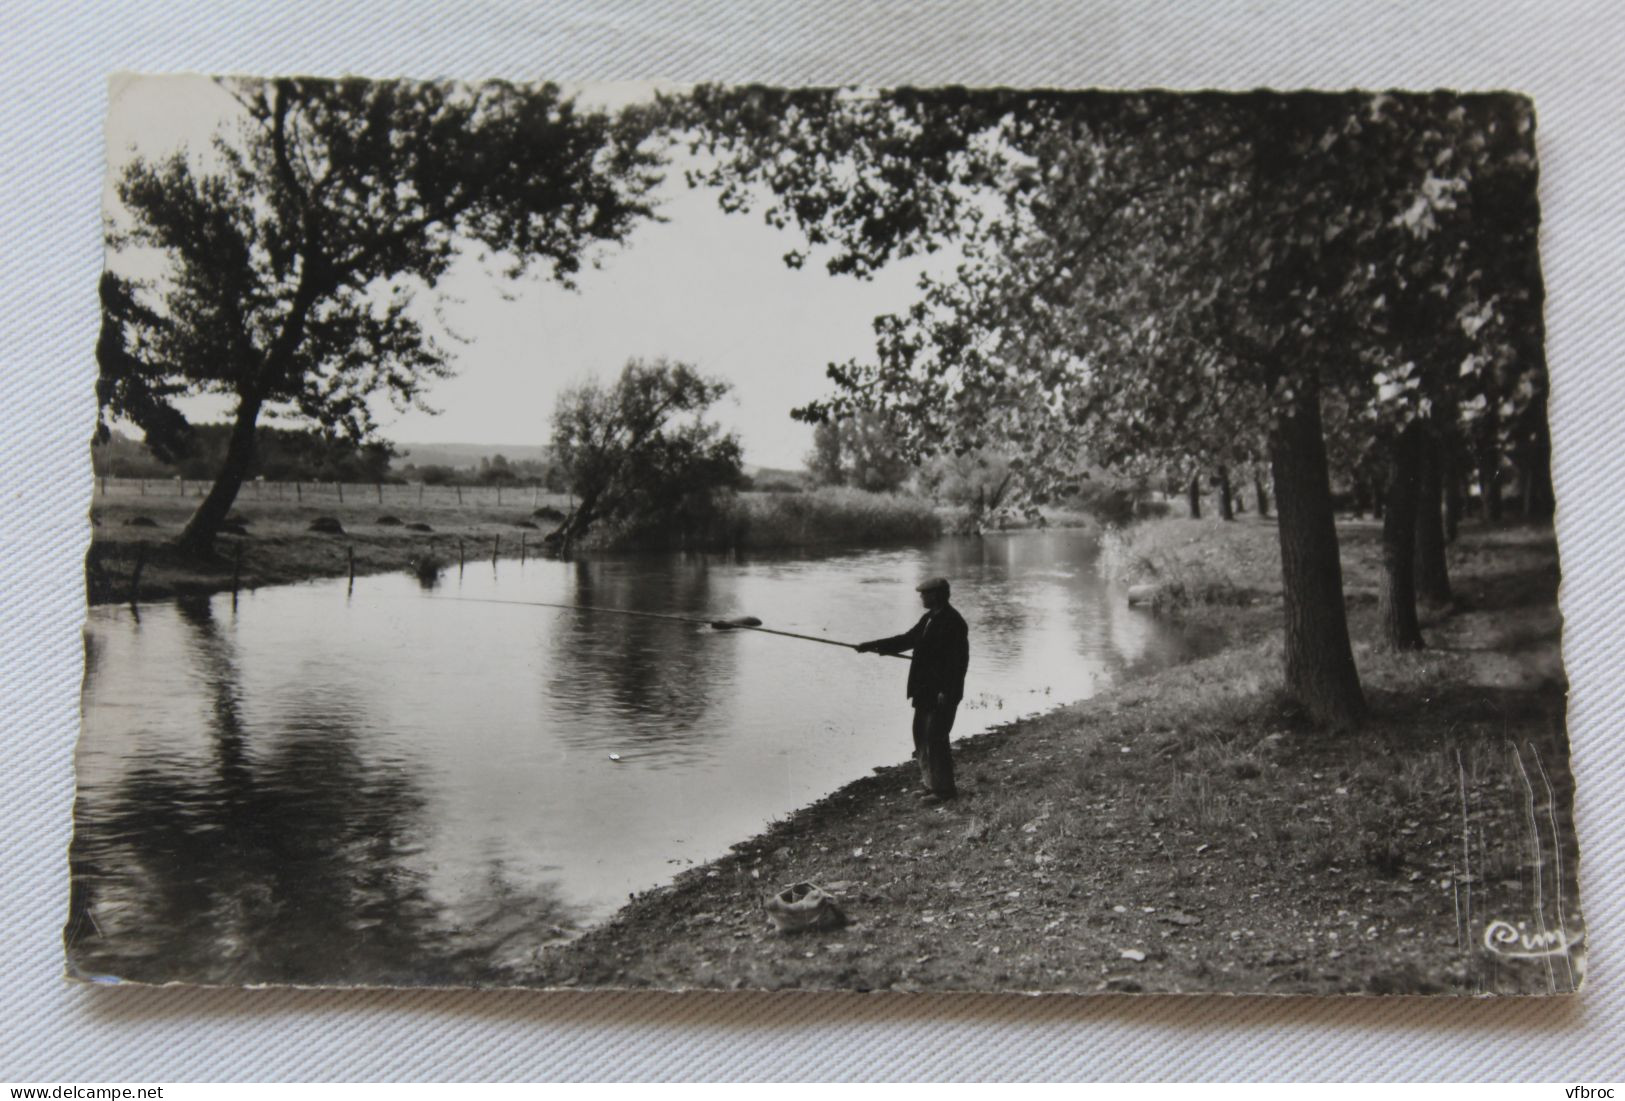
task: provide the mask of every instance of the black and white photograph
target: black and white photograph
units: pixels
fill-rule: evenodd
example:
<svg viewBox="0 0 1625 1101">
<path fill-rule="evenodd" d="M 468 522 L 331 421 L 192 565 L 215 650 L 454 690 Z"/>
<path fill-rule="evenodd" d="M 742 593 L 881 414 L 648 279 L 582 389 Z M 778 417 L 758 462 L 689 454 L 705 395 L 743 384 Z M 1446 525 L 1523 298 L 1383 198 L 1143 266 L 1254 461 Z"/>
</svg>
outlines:
<svg viewBox="0 0 1625 1101">
<path fill-rule="evenodd" d="M 63 945 L 68 976 L 89 984 L 1473 996 L 1571 994 L 1584 985 L 1587 949 L 1567 726 L 1545 335 L 1536 103 L 1517 90 L 1179 91 L 1002 87 L 592 83 L 121 74 L 109 86 L 99 304 L 82 709 Z"/>
</svg>

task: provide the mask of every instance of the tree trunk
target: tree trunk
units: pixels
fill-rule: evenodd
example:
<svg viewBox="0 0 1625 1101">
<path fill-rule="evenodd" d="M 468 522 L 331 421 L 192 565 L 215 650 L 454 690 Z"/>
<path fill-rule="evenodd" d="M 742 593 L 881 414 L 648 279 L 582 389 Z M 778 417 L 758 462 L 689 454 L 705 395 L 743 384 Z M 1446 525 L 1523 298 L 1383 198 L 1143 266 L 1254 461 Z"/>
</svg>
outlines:
<svg viewBox="0 0 1625 1101">
<path fill-rule="evenodd" d="M 1555 512 L 1555 490 L 1553 485 L 1550 457 L 1550 433 L 1545 400 L 1542 396 L 1537 409 L 1530 414 L 1535 418 L 1535 437 L 1529 449 L 1529 467 L 1530 473 L 1528 519 L 1539 520 L 1551 520 Z"/>
<path fill-rule="evenodd" d="M 584 494 L 579 503 L 573 503 L 570 510 L 555 530 L 543 538 L 544 551 L 559 557 L 568 557 L 577 541 L 584 537 L 591 525 L 597 518 L 598 493 L 593 492 Z"/>
<path fill-rule="evenodd" d="M 1446 543 L 1454 543 L 1458 537 L 1464 502 L 1463 483 L 1456 468 L 1456 464 L 1447 451 L 1445 456 L 1444 471 L 1444 531 Z"/>
<path fill-rule="evenodd" d="M 1253 481 L 1255 490 L 1257 506 L 1257 512 L 1260 518 L 1268 518 L 1270 505 L 1268 492 L 1262 474 L 1255 474 Z"/>
<path fill-rule="evenodd" d="M 1415 578 L 1417 595 L 1425 602 L 1435 605 L 1447 605 L 1452 598 L 1445 552 L 1446 535 L 1442 509 L 1444 496 L 1443 441 L 1437 433 L 1429 431 L 1422 434 L 1420 452 L 1418 510 L 1415 537 Z"/>
<path fill-rule="evenodd" d="M 1503 518 L 1503 505 L 1499 467 L 1499 458 L 1497 454 L 1491 461 L 1492 465 L 1481 462 L 1479 473 L 1480 494 L 1483 502 L 1485 520 L 1492 522 L 1500 522 Z"/>
<path fill-rule="evenodd" d="M 1219 515 L 1222 521 L 1233 521 L 1235 517 L 1232 488 L 1227 465 L 1219 465 L 1216 479 L 1218 490 Z"/>
<path fill-rule="evenodd" d="M 1476 453 L 1477 474 L 1483 510 L 1483 518 L 1489 522 L 1499 522 L 1503 516 L 1500 473 L 1502 458 L 1498 444 L 1499 428 L 1498 411 L 1493 400 L 1485 414 L 1484 422 L 1479 426 Z"/>
<path fill-rule="evenodd" d="M 1275 487 L 1282 566 L 1285 625 L 1285 672 L 1287 689 L 1319 724 L 1341 730 L 1355 729 L 1364 717 L 1365 704 L 1349 642 L 1340 563 L 1318 399 L 1313 387 L 1301 386 L 1292 416 L 1279 418 L 1271 438 L 1271 462 Z"/>
<path fill-rule="evenodd" d="M 1383 580 L 1379 603 L 1386 644 L 1396 650 L 1420 649 L 1423 644 L 1417 617 L 1414 569 L 1422 441 L 1421 427 L 1414 423 L 1402 432 L 1392 446 L 1382 537 Z"/>
<path fill-rule="evenodd" d="M 199 557 L 213 556 L 216 537 L 222 524 L 229 513 L 242 484 L 250 473 L 254 459 L 257 416 L 262 406 L 262 398 L 245 396 L 240 400 L 222 468 L 208 493 L 192 515 L 178 540 L 179 548 L 186 554 Z"/>
<path fill-rule="evenodd" d="M 1543 415 L 1535 414 L 1540 416 L 1534 439 L 1525 446 L 1519 456 L 1518 470 L 1522 518 L 1527 521 L 1549 521 L 1555 512 L 1555 495 L 1551 479 L 1549 436 Z"/>
<path fill-rule="evenodd" d="M 1200 474 L 1192 474 L 1188 488 L 1188 502 L 1190 519 L 1201 519 L 1201 497 Z"/>
</svg>

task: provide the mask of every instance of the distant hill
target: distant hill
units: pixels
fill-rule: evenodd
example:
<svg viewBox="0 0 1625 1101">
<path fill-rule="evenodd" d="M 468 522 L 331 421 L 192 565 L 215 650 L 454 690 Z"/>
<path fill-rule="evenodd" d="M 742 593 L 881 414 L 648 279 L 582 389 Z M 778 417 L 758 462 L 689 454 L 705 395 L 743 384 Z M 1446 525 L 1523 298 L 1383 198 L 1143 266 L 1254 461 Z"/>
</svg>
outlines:
<svg viewBox="0 0 1625 1101">
<path fill-rule="evenodd" d="M 550 448 L 543 445 L 452 443 L 401 443 L 392 444 L 398 454 L 392 461 L 391 468 L 398 471 L 409 465 L 438 465 L 461 469 L 477 469 L 482 459 L 489 459 L 500 453 L 511 462 L 547 461 Z M 747 463 L 744 467 L 746 474 L 758 481 L 777 481 L 801 482 L 806 479 L 805 471 L 759 466 Z"/>
<path fill-rule="evenodd" d="M 400 442 L 393 445 L 398 455 L 392 460 L 392 469 L 398 470 L 410 464 L 419 466 L 432 465 L 448 466 L 457 469 L 470 469 L 479 467 L 481 461 L 501 454 L 511 462 L 546 461 L 550 449 L 543 445 L 452 443 L 410 443 Z"/>
</svg>

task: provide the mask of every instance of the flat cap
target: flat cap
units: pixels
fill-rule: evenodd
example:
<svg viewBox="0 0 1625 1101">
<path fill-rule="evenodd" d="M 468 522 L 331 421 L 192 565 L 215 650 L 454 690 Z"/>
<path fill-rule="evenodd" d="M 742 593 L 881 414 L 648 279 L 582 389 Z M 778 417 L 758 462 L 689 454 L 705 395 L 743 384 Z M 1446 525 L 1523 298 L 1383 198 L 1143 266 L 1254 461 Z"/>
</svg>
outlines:
<svg viewBox="0 0 1625 1101">
<path fill-rule="evenodd" d="M 936 589 L 949 589 L 949 581 L 943 577 L 931 577 L 920 582 L 916 588 L 916 592 L 923 592 Z"/>
</svg>

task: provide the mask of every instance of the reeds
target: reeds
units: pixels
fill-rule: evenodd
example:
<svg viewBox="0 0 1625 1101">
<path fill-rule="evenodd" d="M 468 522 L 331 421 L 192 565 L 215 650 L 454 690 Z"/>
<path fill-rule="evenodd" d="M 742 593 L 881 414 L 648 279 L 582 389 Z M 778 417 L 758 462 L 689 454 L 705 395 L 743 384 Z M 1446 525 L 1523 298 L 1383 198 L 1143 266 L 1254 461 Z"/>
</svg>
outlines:
<svg viewBox="0 0 1625 1101">
<path fill-rule="evenodd" d="M 942 532 L 942 522 L 932 504 L 920 498 L 897 494 L 872 493 L 847 487 L 828 487 L 809 492 L 789 494 L 740 494 L 734 501 L 737 516 L 744 521 L 739 525 L 740 549 L 752 549 L 822 545 L 869 545 L 933 539 Z"/>
</svg>

